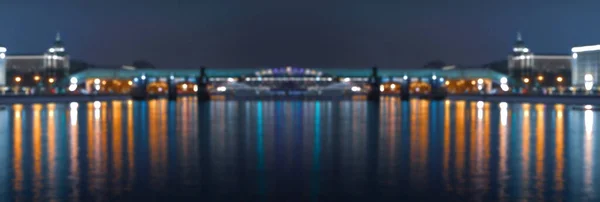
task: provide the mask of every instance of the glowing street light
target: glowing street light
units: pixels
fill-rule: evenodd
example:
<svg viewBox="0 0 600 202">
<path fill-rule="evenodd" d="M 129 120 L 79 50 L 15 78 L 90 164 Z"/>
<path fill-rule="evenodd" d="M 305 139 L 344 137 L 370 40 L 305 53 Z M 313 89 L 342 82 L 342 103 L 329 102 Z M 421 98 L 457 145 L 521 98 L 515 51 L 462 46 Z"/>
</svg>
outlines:
<svg viewBox="0 0 600 202">
<path fill-rule="evenodd" d="M 133 85 L 133 81 L 129 80 L 128 83 L 129 86 Z"/>
<path fill-rule="evenodd" d="M 20 79 L 22 78 L 18 76 L 16 77 L 15 78 L 15 82 L 20 83 L 22 79 Z"/>
<path fill-rule="evenodd" d="M 34 81 L 38 82 L 38 80 L 39 82 L 41 78 L 39 77 L 41 76 L 36 75 L 35 77 L 34 75 Z"/>
<path fill-rule="evenodd" d="M 49 78 L 48 82 L 51 84 L 55 82 L 55 79 L 53 78 Z"/>
<path fill-rule="evenodd" d="M 537 77 L 538 81 L 543 81 L 544 79 L 544 77 L 543 76 L 539 76 Z"/>
<path fill-rule="evenodd" d="M 558 81 L 559 83 L 563 81 L 563 78 L 561 77 L 557 77 L 556 81 L 557 79 L 557 83 Z"/>
<path fill-rule="evenodd" d="M 525 78 L 524 77 L 523 82 L 527 84 L 527 82 L 528 84 L 530 80 L 529 79 L 529 78 Z"/>
<path fill-rule="evenodd" d="M 382 92 L 384 91 L 384 85 L 380 85 L 379 89 L 381 93 Z"/>
<path fill-rule="evenodd" d="M 390 87 L 393 91 L 396 87 L 396 85 L 395 84 L 391 84 Z"/>
</svg>

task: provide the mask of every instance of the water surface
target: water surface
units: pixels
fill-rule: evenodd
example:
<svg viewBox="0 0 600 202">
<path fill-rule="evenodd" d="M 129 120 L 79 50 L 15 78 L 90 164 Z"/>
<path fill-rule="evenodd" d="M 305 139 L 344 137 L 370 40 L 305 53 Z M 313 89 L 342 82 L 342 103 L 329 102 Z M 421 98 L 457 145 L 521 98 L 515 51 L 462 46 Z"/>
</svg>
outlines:
<svg viewBox="0 0 600 202">
<path fill-rule="evenodd" d="M 598 200 L 600 181 L 598 123 L 600 112 L 569 105 L 415 100 L 404 102 L 394 98 L 384 98 L 379 104 L 363 101 L 215 101 L 208 103 L 197 103 L 194 98 L 184 98 L 174 102 L 155 100 L 146 102 L 116 101 L 105 102 L 10 105 L 0 111 L 0 201 L 56 200 L 61 201 L 151 200 L 260 201 L 395 201 L 399 200 L 462 201 L 509 201 L 527 199 L 534 201 L 569 201 Z"/>
</svg>

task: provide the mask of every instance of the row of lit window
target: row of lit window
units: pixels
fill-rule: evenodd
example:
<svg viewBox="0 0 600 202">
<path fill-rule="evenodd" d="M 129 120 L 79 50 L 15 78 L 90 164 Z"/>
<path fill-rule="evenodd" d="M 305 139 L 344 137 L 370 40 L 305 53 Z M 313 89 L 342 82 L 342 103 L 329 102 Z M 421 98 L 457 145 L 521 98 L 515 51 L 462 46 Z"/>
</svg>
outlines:
<svg viewBox="0 0 600 202">
<path fill-rule="evenodd" d="M 263 77 L 248 77 L 244 79 L 247 81 L 333 81 L 333 78 L 331 77 Z"/>
</svg>

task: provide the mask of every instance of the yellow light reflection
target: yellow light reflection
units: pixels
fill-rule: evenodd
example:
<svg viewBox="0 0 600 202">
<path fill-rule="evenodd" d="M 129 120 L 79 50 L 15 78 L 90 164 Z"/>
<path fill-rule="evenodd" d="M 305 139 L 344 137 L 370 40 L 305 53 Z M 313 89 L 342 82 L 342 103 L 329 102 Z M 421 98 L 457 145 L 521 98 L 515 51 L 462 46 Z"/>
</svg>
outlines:
<svg viewBox="0 0 600 202">
<path fill-rule="evenodd" d="M 48 174 L 49 186 L 51 187 L 55 187 L 56 178 L 55 174 L 56 168 L 56 160 L 55 162 L 56 156 L 56 127 L 55 129 L 56 123 L 54 113 L 56 108 L 55 104 L 48 104 L 46 107 L 48 112 L 47 123 L 47 129 L 46 133 L 47 137 L 47 156 L 48 170 L 49 170 Z"/>
<path fill-rule="evenodd" d="M 545 116 L 544 112 L 545 106 L 542 104 L 537 104 L 535 107 L 537 116 L 536 133 L 536 183 L 537 197 L 542 200 L 544 196 L 543 194 L 544 190 L 544 157 L 545 153 L 544 150 L 545 144 L 544 146 L 545 132 Z"/>
<path fill-rule="evenodd" d="M 451 148 L 450 131 L 451 126 L 450 109 L 451 103 L 447 100 L 444 105 L 444 144 L 443 149 L 444 147 L 443 160 L 443 173 L 445 185 L 447 190 L 451 190 L 451 184 L 449 167 L 450 161 L 450 146 Z"/>
<path fill-rule="evenodd" d="M 556 169 L 554 178 L 555 184 L 554 190 L 558 191 L 562 191 L 564 188 L 564 151 L 565 147 L 564 142 L 564 121 L 563 117 L 564 111 L 564 105 L 555 105 L 556 115 L 555 131 L 556 137 L 555 143 L 556 141 L 555 152 L 555 163 L 556 161 L 555 169 Z"/>
<path fill-rule="evenodd" d="M 132 190 L 135 177 L 135 169 L 134 148 L 134 133 L 133 129 L 134 125 L 133 112 L 133 103 L 130 99 L 127 103 L 127 148 L 128 162 L 128 177 L 127 186 L 128 190 Z"/>
<path fill-rule="evenodd" d="M 13 153 L 14 151 L 13 158 L 13 170 L 14 174 L 13 187 L 15 191 L 20 192 L 23 190 L 24 171 L 23 170 L 23 152 L 22 148 L 23 144 L 22 121 L 21 116 L 23 105 L 17 104 L 13 106 L 14 115 L 13 128 Z"/>
<path fill-rule="evenodd" d="M 117 195 L 122 190 L 120 181 L 122 180 L 123 161 L 122 156 L 123 155 L 122 148 L 122 117 L 121 119 L 122 111 L 122 101 L 112 101 L 112 126 L 113 124 L 112 133 L 112 166 L 113 164 L 112 171 L 114 175 L 112 183 L 113 185 L 113 189 Z"/>
<path fill-rule="evenodd" d="M 41 164 L 42 160 L 42 145 L 41 140 L 42 132 L 41 115 L 42 105 L 38 104 L 32 105 L 33 111 L 33 135 L 32 133 L 33 139 L 33 167 L 34 171 L 33 182 L 33 190 L 35 199 L 39 199 L 41 196 L 41 192 L 43 188 L 42 179 L 43 179 L 42 172 Z"/>
<path fill-rule="evenodd" d="M 465 122 L 466 118 L 465 115 L 466 101 L 456 101 L 456 128 L 455 149 L 456 147 L 455 156 L 455 167 L 456 173 L 455 171 L 457 182 L 457 186 L 456 190 L 460 195 L 466 187 L 465 170 L 465 163 L 466 147 L 465 140 L 466 142 L 465 131 L 466 133 Z"/>
</svg>

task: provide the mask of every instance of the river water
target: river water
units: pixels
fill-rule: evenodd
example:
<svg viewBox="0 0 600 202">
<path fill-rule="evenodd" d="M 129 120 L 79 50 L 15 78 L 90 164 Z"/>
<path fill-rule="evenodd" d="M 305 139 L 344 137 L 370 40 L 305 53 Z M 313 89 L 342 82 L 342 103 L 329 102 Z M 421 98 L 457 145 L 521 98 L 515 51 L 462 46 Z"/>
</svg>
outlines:
<svg viewBox="0 0 600 202">
<path fill-rule="evenodd" d="M 600 180 L 599 111 L 583 109 L 580 105 L 412 100 L 405 103 L 396 98 L 383 98 L 379 104 L 359 100 L 337 101 L 214 101 L 201 104 L 191 97 L 172 102 L 158 99 L 146 102 L 118 101 L 103 102 L 8 105 L 0 110 L 0 201 L 54 200 L 59 201 L 129 201 L 133 200 L 172 201 L 200 200 L 209 201 L 418 201 L 507 201 L 520 200 L 543 201 L 570 201 L 599 200 Z"/>
</svg>

